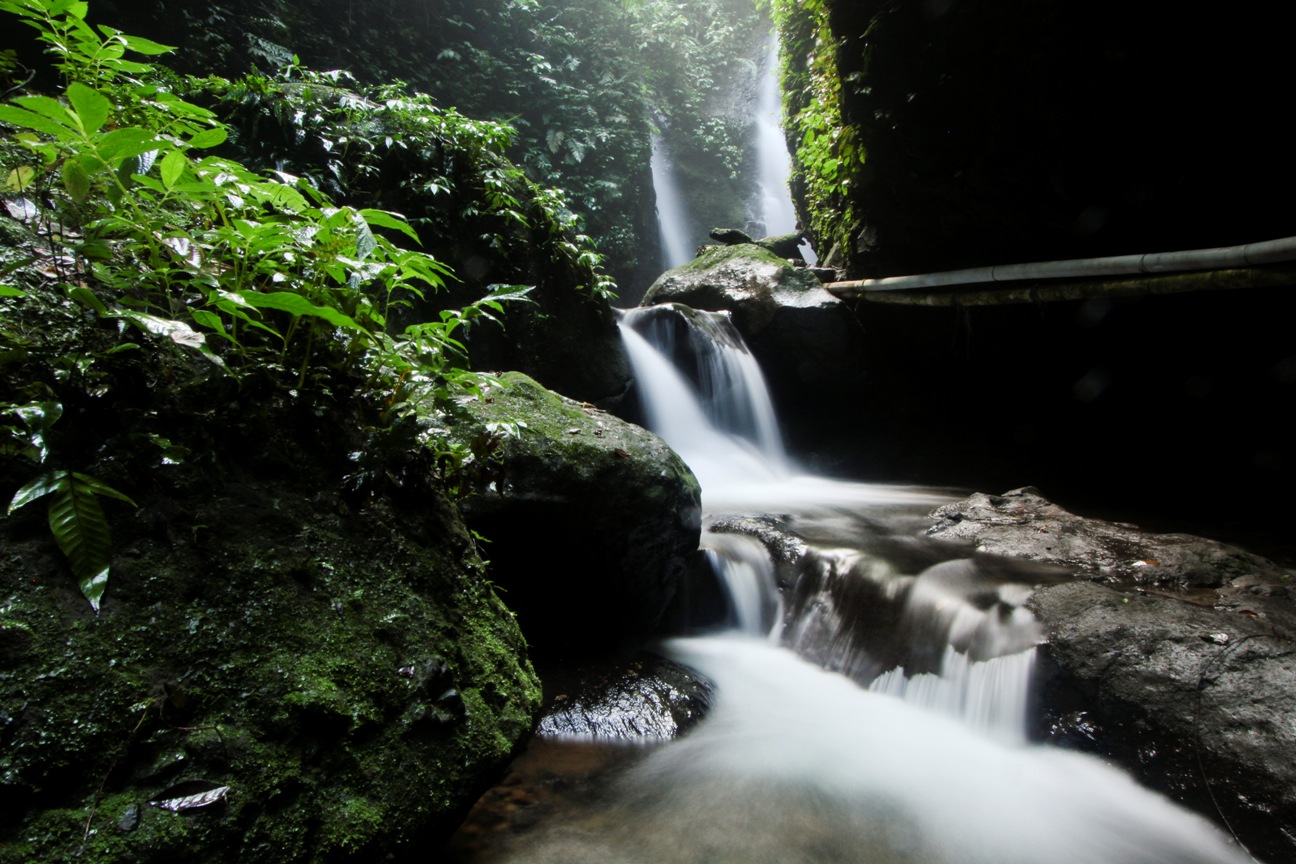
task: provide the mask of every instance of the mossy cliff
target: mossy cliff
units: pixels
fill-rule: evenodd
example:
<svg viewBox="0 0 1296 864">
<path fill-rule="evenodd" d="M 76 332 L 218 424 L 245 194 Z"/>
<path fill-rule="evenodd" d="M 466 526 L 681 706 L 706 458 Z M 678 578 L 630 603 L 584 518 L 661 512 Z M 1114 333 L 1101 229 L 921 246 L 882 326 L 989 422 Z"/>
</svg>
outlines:
<svg viewBox="0 0 1296 864">
<path fill-rule="evenodd" d="M 530 729 L 540 692 L 517 626 L 492 589 L 471 538 L 452 508 L 435 495 L 377 497 L 353 508 L 322 473 L 305 471 L 296 477 L 194 477 L 141 498 L 137 513 L 113 512 L 118 552 L 110 589 L 97 616 L 79 594 L 38 513 L 5 522 L 0 632 L 0 800 L 4 801 L 0 861 L 339 861 L 402 853 L 445 835 Z M 147 803 L 228 786 L 218 803 L 177 814 Z"/>
</svg>

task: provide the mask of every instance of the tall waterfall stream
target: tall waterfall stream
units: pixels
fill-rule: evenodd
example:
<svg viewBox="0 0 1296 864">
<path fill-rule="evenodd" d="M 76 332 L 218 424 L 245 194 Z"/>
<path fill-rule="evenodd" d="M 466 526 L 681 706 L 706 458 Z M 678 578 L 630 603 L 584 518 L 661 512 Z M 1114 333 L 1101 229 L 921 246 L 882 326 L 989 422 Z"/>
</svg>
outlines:
<svg viewBox="0 0 1296 864">
<path fill-rule="evenodd" d="M 725 316 L 693 312 L 687 352 L 651 317 L 629 312 L 621 326 L 651 424 L 691 465 L 703 485 L 704 547 L 730 598 L 732 627 L 723 633 L 670 640 L 661 650 L 715 682 L 713 707 L 697 726 L 673 742 L 636 749 L 629 766 L 609 772 L 570 809 L 477 861 L 579 864 L 716 864 L 860 862 L 864 864 L 1220 864 L 1249 860 L 1206 821 L 1140 786 L 1123 773 L 1091 757 L 1026 742 L 1027 693 L 1039 628 L 1023 605 L 1036 574 L 927 548 L 917 531 L 923 514 L 948 497 L 938 490 L 867 485 L 808 475 L 784 452 L 759 369 Z M 804 544 L 797 584 L 778 586 L 768 546 L 752 537 L 762 525 Z M 690 356 L 693 368 L 681 371 L 667 357 Z M 598 753 L 598 741 L 566 745 Z"/>
<path fill-rule="evenodd" d="M 1028 742 L 1029 692 L 1040 628 L 1023 603 L 1050 573 L 1026 563 L 988 560 L 922 538 L 925 514 L 954 496 L 942 490 L 861 484 L 811 475 L 786 452 L 760 369 L 726 315 L 677 308 L 673 317 L 627 312 L 621 325 L 648 425 L 689 463 L 703 489 L 703 549 L 729 600 L 729 626 L 723 633 L 669 640 L 660 650 L 715 683 L 712 706 L 700 724 L 672 742 L 639 747 L 541 736 L 532 747 L 531 785 L 544 786 L 575 763 L 587 782 L 519 835 L 471 852 L 464 861 L 516 864 L 765 864 L 1226 864 L 1250 860 L 1209 824 L 1095 758 Z M 776 124 L 763 123 L 757 145 L 766 164 L 752 221 L 782 231 L 792 231 L 785 183 L 786 154 Z M 689 261 L 687 217 L 664 144 L 654 140 L 653 163 L 666 263 L 672 267 Z M 796 572 L 781 572 L 769 549 L 782 544 L 795 546 Z M 773 116 L 778 99 L 771 53 L 762 112 Z M 507 808 L 521 789 L 503 790 Z"/>
</svg>

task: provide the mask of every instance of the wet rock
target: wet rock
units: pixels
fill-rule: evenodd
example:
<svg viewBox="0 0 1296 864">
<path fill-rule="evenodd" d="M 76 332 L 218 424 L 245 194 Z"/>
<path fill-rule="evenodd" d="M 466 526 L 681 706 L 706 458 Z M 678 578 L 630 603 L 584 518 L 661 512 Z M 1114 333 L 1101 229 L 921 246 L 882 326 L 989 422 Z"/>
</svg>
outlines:
<svg viewBox="0 0 1296 864">
<path fill-rule="evenodd" d="M 805 268 L 794 267 L 771 252 L 754 244 L 706 248 L 694 262 L 664 273 L 650 288 L 642 305 L 677 303 L 706 311 L 727 311 L 760 364 L 783 422 L 810 427 L 830 427 L 842 392 L 851 392 L 859 382 L 864 368 L 863 331 L 848 307 L 824 289 L 819 279 Z"/>
<path fill-rule="evenodd" d="M 1143 782 L 1226 824 L 1253 854 L 1268 862 L 1292 860 L 1296 852 L 1296 736 L 1296 642 L 1290 629 L 1275 627 L 1271 621 L 1161 595 L 1122 592 L 1095 583 L 1082 582 L 1039 589 L 1028 603 L 1050 635 L 1040 662 L 1041 733 L 1045 738 L 1121 762 Z"/>
<path fill-rule="evenodd" d="M 399 503 L 377 494 L 355 508 L 319 509 L 314 499 L 340 483 L 318 461 L 285 478 L 240 478 L 171 488 L 165 474 L 136 498 L 141 509 L 112 525 L 119 553 L 99 615 L 93 614 L 42 528 L 43 514 L 18 514 L 0 525 L 0 585 L 5 589 L 4 627 L 25 635 L 0 672 L 0 862 L 69 861 L 342 862 L 396 857 L 444 840 L 529 735 L 541 694 L 516 622 L 491 587 L 467 529 L 447 502 L 427 487 Z"/>
<path fill-rule="evenodd" d="M 522 374 L 502 375 L 485 399 L 468 402 L 456 422 L 456 434 L 474 441 L 478 470 L 461 507 L 470 526 L 490 540 L 491 578 L 504 589 L 531 645 L 540 651 L 587 655 L 607 648 L 635 648 L 652 633 L 688 573 L 688 562 L 696 550 L 700 527 L 700 489 L 688 467 L 655 435 L 587 404 L 578 403 L 543 388 Z"/>
<path fill-rule="evenodd" d="M 1135 525 L 1079 517 L 1042 498 L 1036 489 L 1025 487 L 996 496 L 979 493 L 937 509 L 932 515 L 936 522 L 927 532 L 932 537 L 972 542 L 983 552 L 1062 565 L 1088 577 L 1108 582 L 1131 581 L 1138 584 L 1183 589 L 1221 588 L 1238 580 L 1248 588 L 1269 585 L 1284 590 L 1286 571 L 1264 558 L 1216 541 L 1184 534 L 1160 534 L 1141 530 Z"/>
<path fill-rule="evenodd" d="M 655 655 L 644 654 L 632 661 L 581 671 L 566 691 L 553 697 L 538 724 L 536 734 L 606 741 L 639 742 L 669 740 L 684 732 L 703 717 L 711 703 L 712 685 L 691 670 Z"/>
<path fill-rule="evenodd" d="M 1045 580 L 1025 603 L 1048 634 L 1039 665 L 1040 736 L 1120 762 L 1145 783 L 1223 823 L 1260 859 L 1289 861 L 1296 852 L 1296 732 L 1296 612 L 1290 593 L 1291 574 L 1260 556 L 1201 537 L 1146 532 L 1133 525 L 1079 517 L 1024 487 L 1001 495 L 976 494 L 933 511 L 931 537 L 976 543 L 978 552 L 1022 558 L 1068 568 L 1075 576 L 1065 581 Z"/>
</svg>

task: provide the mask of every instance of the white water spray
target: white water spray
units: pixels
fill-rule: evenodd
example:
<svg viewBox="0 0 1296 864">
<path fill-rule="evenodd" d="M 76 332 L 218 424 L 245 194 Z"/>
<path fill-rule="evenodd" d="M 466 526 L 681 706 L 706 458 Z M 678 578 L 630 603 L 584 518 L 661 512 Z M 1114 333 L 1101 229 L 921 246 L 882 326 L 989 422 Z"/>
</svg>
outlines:
<svg viewBox="0 0 1296 864">
<path fill-rule="evenodd" d="M 651 170 L 656 198 L 663 264 L 667 269 L 681 266 L 692 260 L 694 251 L 690 242 L 691 222 L 677 183 L 674 166 L 663 137 L 655 134 L 651 140 Z"/>
</svg>

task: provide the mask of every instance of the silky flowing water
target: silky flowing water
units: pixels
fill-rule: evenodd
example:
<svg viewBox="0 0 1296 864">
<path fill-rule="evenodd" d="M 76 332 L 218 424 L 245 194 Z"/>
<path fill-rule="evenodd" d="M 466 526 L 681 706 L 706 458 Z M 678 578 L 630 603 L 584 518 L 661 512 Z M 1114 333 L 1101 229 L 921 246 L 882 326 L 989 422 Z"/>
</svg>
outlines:
<svg viewBox="0 0 1296 864">
<path fill-rule="evenodd" d="M 690 334 L 693 369 L 681 370 L 665 358 L 681 354 L 666 332 L 631 312 L 622 327 L 650 423 L 693 467 L 703 487 L 704 547 L 730 598 L 732 628 L 712 635 L 669 640 L 660 650 L 715 683 L 714 705 L 699 725 L 671 743 L 627 748 L 591 740 L 541 740 L 538 759 L 580 765 L 577 775 L 540 767 L 496 802 L 522 812 L 534 807 L 535 824 L 512 818 L 506 842 L 479 846 L 472 861 L 712 864 L 863 862 L 870 864 L 1209 864 L 1248 860 L 1212 826 L 1095 758 L 1027 742 L 1028 692 L 1039 627 L 1023 604 L 1032 589 L 1031 572 L 922 542 L 923 515 L 950 495 L 940 490 L 869 485 L 809 475 L 784 452 L 758 369 L 724 316 L 710 316 Z M 800 565 L 794 584 L 776 584 L 778 568 L 760 536 L 763 528 L 795 548 Z M 741 410 L 725 403 L 751 399 Z"/>
</svg>

